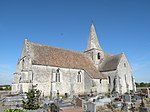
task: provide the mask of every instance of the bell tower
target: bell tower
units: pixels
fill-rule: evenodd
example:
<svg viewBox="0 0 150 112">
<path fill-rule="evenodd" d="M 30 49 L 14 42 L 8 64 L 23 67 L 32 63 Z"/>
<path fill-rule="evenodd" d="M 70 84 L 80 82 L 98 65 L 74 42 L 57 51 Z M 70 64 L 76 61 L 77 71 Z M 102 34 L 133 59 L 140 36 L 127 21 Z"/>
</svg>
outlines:
<svg viewBox="0 0 150 112">
<path fill-rule="evenodd" d="M 91 58 L 93 61 L 96 67 L 98 68 L 99 64 L 101 64 L 101 63 L 104 58 L 104 54 L 103 50 L 100 45 L 98 41 L 97 35 L 95 29 L 94 24 L 92 24 L 91 27 L 89 37 L 87 49 L 83 52 L 86 54 L 90 57 L 91 57 Z"/>
</svg>

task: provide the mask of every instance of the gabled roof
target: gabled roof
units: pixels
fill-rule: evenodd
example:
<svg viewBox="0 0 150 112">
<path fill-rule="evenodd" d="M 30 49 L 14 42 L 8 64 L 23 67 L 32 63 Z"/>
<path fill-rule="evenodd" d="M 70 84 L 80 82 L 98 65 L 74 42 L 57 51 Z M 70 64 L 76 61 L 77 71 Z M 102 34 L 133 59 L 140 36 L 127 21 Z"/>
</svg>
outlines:
<svg viewBox="0 0 150 112">
<path fill-rule="evenodd" d="M 122 54 L 114 55 L 105 54 L 105 57 L 102 63 L 102 64 L 99 69 L 100 69 L 101 72 L 113 71 L 117 69 L 118 65 L 123 54 L 124 53 L 120 53 Z"/>
<path fill-rule="evenodd" d="M 66 68 L 78 69 L 82 69 L 89 74 L 92 78 L 97 79 L 101 78 L 106 78 L 103 74 L 98 71 L 98 70 L 94 65 L 94 64 L 90 58 L 84 54 L 68 50 L 60 49 L 61 48 L 56 48 L 48 46 L 38 44 L 30 42 L 27 43 L 29 49 L 30 55 L 32 62 L 33 65 L 37 65 L 52 66 Z"/>
</svg>

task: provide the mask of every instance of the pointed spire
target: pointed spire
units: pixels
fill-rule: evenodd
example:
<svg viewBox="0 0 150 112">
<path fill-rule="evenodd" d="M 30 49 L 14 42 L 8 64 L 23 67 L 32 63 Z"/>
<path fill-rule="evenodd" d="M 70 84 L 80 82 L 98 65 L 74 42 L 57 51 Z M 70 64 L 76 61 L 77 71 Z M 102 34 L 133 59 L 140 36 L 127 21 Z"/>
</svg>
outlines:
<svg viewBox="0 0 150 112">
<path fill-rule="evenodd" d="M 93 49 L 93 48 L 97 49 L 102 50 L 102 49 L 98 41 L 97 35 L 95 29 L 93 22 L 91 26 L 90 33 L 88 43 L 87 50 Z"/>
</svg>

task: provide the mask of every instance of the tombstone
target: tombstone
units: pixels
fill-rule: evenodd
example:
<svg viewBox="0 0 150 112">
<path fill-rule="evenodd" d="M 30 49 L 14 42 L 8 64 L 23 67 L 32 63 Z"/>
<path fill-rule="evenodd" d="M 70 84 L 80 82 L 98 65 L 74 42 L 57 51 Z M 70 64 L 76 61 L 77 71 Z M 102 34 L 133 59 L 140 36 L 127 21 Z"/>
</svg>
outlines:
<svg viewBox="0 0 150 112">
<path fill-rule="evenodd" d="M 89 99 L 88 95 L 87 95 L 84 97 L 85 101 L 88 101 Z"/>
<path fill-rule="evenodd" d="M 128 112 L 128 104 L 124 101 L 121 108 L 121 111 L 126 112 Z"/>
<path fill-rule="evenodd" d="M 115 91 L 113 92 L 113 96 L 118 98 L 119 97 L 119 93 Z"/>
<path fill-rule="evenodd" d="M 123 106 L 124 105 L 120 102 L 116 102 L 116 104 L 115 102 L 113 106 L 116 108 L 119 108 Z"/>
<path fill-rule="evenodd" d="M 131 102 L 131 95 L 124 95 L 124 100 L 127 102 Z"/>
<path fill-rule="evenodd" d="M 45 103 L 43 106 L 44 109 L 48 110 L 49 109 L 49 105 Z"/>
<path fill-rule="evenodd" d="M 77 97 L 76 100 L 76 106 L 81 107 L 83 107 L 83 102 L 81 98 Z"/>
<path fill-rule="evenodd" d="M 139 110 L 139 112 L 150 112 L 150 108 L 142 107 L 140 107 Z"/>
<path fill-rule="evenodd" d="M 59 106 L 55 103 L 51 103 L 51 112 L 59 112 Z"/>
<path fill-rule="evenodd" d="M 134 98 L 137 100 L 141 100 L 141 96 L 135 95 L 134 94 Z"/>
<path fill-rule="evenodd" d="M 86 107 L 86 112 L 96 112 L 96 104 L 91 102 L 87 102 L 86 104 L 87 105 L 83 107 Z"/>
</svg>

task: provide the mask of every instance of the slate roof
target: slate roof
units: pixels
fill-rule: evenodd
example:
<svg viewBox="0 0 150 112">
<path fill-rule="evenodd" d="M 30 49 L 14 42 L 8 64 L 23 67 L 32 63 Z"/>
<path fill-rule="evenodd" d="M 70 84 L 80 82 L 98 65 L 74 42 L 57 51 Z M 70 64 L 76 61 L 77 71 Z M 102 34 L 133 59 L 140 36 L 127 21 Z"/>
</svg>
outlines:
<svg viewBox="0 0 150 112">
<path fill-rule="evenodd" d="M 117 69 L 118 65 L 123 54 L 124 53 L 120 53 L 122 54 L 114 55 L 105 54 L 105 57 L 103 62 L 101 66 L 100 67 L 100 71 L 103 72 L 112 71 Z"/>
<path fill-rule="evenodd" d="M 51 66 L 67 68 L 78 69 L 82 69 L 89 74 L 92 78 L 97 79 L 101 79 L 106 78 L 103 74 L 99 72 L 97 68 L 95 67 L 93 62 L 89 57 L 84 54 L 68 50 L 61 49 L 43 45 L 30 42 L 28 42 L 28 46 L 30 54 L 30 55 L 32 62 L 33 65 L 40 65 Z"/>
</svg>

